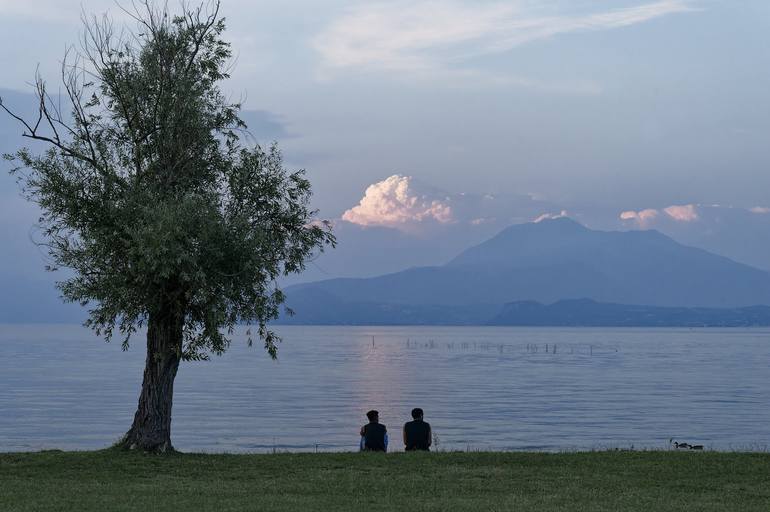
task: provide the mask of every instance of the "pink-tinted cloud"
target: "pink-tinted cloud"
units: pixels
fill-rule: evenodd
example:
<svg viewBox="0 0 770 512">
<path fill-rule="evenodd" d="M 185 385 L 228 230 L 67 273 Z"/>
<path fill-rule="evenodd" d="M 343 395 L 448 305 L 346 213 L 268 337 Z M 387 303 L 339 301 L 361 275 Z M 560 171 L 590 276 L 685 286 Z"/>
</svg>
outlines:
<svg viewBox="0 0 770 512">
<path fill-rule="evenodd" d="M 620 219 L 626 221 L 635 221 L 640 227 L 645 228 L 649 227 L 659 214 L 658 210 L 654 209 L 645 209 L 638 211 L 625 211 L 620 214 Z"/>
<path fill-rule="evenodd" d="M 686 205 L 671 205 L 661 210 L 653 209 L 646 209 L 638 211 L 631 210 L 622 212 L 619 217 L 623 221 L 635 222 L 641 228 L 646 229 L 666 219 L 686 223 L 699 220 L 698 206 L 693 204 Z"/>
<path fill-rule="evenodd" d="M 765 270 L 770 270 L 770 207 L 759 206 L 749 207 L 715 204 L 687 204 L 685 205 L 673 205 L 666 208 L 623 212 L 620 216 L 620 220 L 626 228 L 639 229 L 655 229 L 683 244 L 701 248 Z M 646 211 L 650 212 L 646 216 L 641 213 Z"/>
<path fill-rule="evenodd" d="M 568 212 L 566 210 L 562 210 L 558 213 L 545 213 L 538 216 L 533 220 L 534 223 L 538 223 L 545 220 L 563 218 L 568 216 Z"/>
<path fill-rule="evenodd" d="M 686 205 L 673 205 L 668 207 L 663 210 L 668 216 L 677 221 L 682 222 L 690 222 L 698 220 L 699 217 L 696 205 L 692 204 Z"/>
<path fill-rule="evenodd" d="M 434 188 L 410 176 L 393 175 L 368 187 L 359 203 L 343 213 L 341 220 L 364 227 L 387 227 L 410 233 L 423 233 L 443 231 L 447 226 L 461 230 L 467 228 L 482 232 L 503 228 L 516 223 L 527 222 L 544 212 L 559 212 L 556 206 L 541 199 L 536 200 L 529 194 L 501 193 L 495 194 L 453 193 Z M 566 212 L 545 214 L 552 218 L 566 215 Z"/>
<path fill-rule="evenodd" d="M 364 196 L 356 206 L 344 212 L 342 219 L 349 222 L 363 226 L 380 226 L 401 229 L 408 229 L 416 224 L 427 222 L 435 222 L 446 224 L 454 221 L 453 214 L 449 198 L 438 196 L 433 192 L 421 189 L 410 176 L 394 175 L 382 181 L 371 185 L 367 188 Z"/>
</svg>

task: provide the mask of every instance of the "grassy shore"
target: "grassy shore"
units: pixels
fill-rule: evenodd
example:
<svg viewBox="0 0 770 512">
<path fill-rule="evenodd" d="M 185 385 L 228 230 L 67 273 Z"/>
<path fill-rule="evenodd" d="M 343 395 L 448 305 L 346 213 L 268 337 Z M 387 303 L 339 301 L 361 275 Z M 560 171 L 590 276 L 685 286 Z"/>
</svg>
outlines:
<svg viewBox="0 0 770 512">
<path fill-rule="evenodd" d="M 95 452 L 55 452 L 0 454 L 0 510 L 5 511 L 240 511 L 391 510 L 395 511 L 514 510 L 580 511 L 770 511 L 770 454 L 667 452 L 589 452 L 556 454 L 534 453 L 457 453 L 220 455 L 180 454 L 155 456 L 107 450 Z"/>
</svg>

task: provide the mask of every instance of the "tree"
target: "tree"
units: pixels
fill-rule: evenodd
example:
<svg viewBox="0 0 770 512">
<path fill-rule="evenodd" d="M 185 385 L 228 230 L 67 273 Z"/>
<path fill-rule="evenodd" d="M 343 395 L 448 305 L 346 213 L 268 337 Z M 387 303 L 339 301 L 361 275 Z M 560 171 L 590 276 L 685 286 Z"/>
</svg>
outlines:
<svg viewBox="0 0 770 512">
<path fill-rule="evenodd" d="M 27 198 L 41 206 L 44 241 L 53 263 L 48 269 L 72 268 L 72 277 L 57 283 L 65 299 L 90 307 L 86 324 L 108 340 L 120 332 L 125 350 L 136 329 L 146 327 L 147 354 L 143 382 L 134 421 L 119 445 L 157 452 L 173 450 L 170 431 L 174 379 L 181 360 L 201 360 L 226 351 L 236 324 L 253 324 L 268 353 L 275 359 L 279 338 L 267 325 L 279 315 L 284 297 L 276 282 L 281 275 L 301 271 L 310 256 L 335 242 L 328 222 L 314 222 L 315 211 L 309 208 L 311 189 L 303 171 L 287 172 L 276 145 L 266 149 L 246 142 L 246 126 L 239 117 L 240 105 L 228 101 L 218 86 L 226 78 L 231 46 L 221 38 L 226 27 L 216 1 L 173 15 L 147 1 L 127 12 L 135 19 L 139 30 L 117 32 L 108 17 L 84 19 L 85 32 L 79 50 L 68 50 L 62 70 L 63 93 L 51 96 L 38 73 L 35 85 L 39 106 L 36 120 L 26 120 L 0 103 L 0 107 L 24 125 L 23 136 L 50 145 L 41 155 L 26 149 L 5 157 L 16 162 L 13 169 Z M 70 105 L 71 115 L 62 114 L 61 99 Z"/>
</svg>

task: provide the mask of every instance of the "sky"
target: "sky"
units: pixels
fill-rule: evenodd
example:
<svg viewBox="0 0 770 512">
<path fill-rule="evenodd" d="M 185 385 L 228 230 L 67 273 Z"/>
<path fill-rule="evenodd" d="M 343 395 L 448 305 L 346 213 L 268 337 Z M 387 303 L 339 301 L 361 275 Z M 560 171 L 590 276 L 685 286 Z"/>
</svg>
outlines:
<svg viewBox="0 0 770 512">
<path fill-rule="evenodd" d="M 264 1 L 222 0 L 222 10 L 236 55 L 232 76 L 223 89 L 234 98 L 243 98 L 247 118 L 261 142 L 279 141 L 289 167 L 307 169 L 321 216 L 335 221 L 342 240 L 339 255 L 320 258 L 308 278 L 348 274 L 369 275 L 407 265 L 437 263 L 508 224 L 567 214 L 592 227 L 604 229 L 658 229 L 685 243 L 697 245 L 770 270 L 770 94 L 770 2 L 763 0 L 422 0 L 377 2 L 304 0 Z M 43 76 L 55 81 L 65 47 L 78 41 L 82 13 L 110 13 L 119 23 L 129 21 L 112 0 L 0 0 L 0 92 L 22 104 L 37 65 Z M 19 202 L 14 184 L 2 173 L 0 241 L 24 253 L 35 211 Z M 12 148 L 20 132 L 0 118 L 0 149 Z M 403 251 L 384 259 L 371 251 L 396 244 Z"/>
</svg>

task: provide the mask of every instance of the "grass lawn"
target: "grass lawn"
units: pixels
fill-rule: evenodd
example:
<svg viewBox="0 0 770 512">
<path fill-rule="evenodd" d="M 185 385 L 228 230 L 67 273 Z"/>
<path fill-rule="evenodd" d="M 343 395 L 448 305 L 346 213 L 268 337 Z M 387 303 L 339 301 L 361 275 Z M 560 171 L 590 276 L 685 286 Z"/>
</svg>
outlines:
<svg viewBox="0 0 770 512">
<path fill-rule="evenodd" d="M 554 454 L 536 453 L 451 453 L 206 455 L 200 454 L 148 455 L 111 450 L 92 452 L 53 452 L 0 454 L 0 511 L 244 511 L 385 510 L 402 511 L 499 510 L 596 511 L 770 511 L 770 454 L 698 452 L 590 452 Z"/>
</svg>

